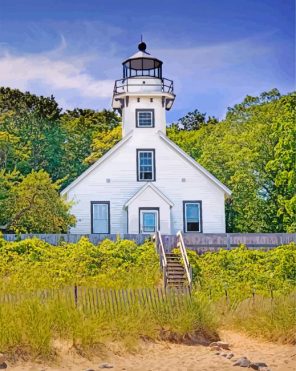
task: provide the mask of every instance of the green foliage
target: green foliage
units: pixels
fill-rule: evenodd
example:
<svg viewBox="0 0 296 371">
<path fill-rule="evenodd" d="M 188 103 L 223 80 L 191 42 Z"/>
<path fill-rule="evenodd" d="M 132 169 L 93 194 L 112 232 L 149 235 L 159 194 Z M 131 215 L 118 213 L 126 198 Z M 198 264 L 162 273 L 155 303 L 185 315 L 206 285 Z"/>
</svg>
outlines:
<svg viewBox="0 0 296 371">
<path fill-rule="evenodd" d="M 63 287 L 67 285 L 91 285 L 99 287 L 121 288 L 126 287 L 151 287 L 157 284 L 160 279 L 159 260 L 152 243 L 147 242 L 140 246 L 129 240 L 118 240 L 114 242 L 105 239 L 99 246 L 92 245 L 87 238 L 82 238 L 77 244 L 67 244 L 62 242 L 60 246 L 53 246 L 36 238 L 15 242 L 7 242 L 0 239 L 0 276 L 6 280 L 1 280 L 2 290 L 30 290 L 54 287 Z"/>
<path fill-rule="evenodd" d="M 114 128 L 117 128 L 120 122 L 119 117 L 113 112 L 105 110 L 99 112 L 88 109 L 74 109 L 76 110 L 66 112 L 61 119 L 61 124 L 66 136 L 66 141 L 64 145 L 65 154 L 62 166 L 64 172 L 62 176 L 67 176 L 67 180 L 63 185 L 67 185 L 83 172 L 92 161 L 88 159 L 98 159 L 106 150 L 98 153 L 97 149 L 99 145 L 100 138 L 104 141 L 105 136 L 108 136 L 110 131 L 112 133 L 113 129 L 117 132 L 119 131 Z M 108 146 L 107 142 L 104 143 Z M 107 150 L 111 147 L 109 146 Z"/>
<path fill-rule="evenodd" d="M 0 207 L 1 211 L 0 220 L 2 224 L 2 229 L 19 233 L 55 233 L 66 232 L 70 226 L 75 225 L 75 218 L 69 212 L 71 204 L 60 198 L 58 191 L 60 187 L 60 182 L 53 183 L 48 175 L 45 171 L 41 170 L 38 172 L 33 171 L 25 177 L 21 177 L 17 180 L 12 179 L 17 177 L 17 172 L 11 173 L 6 177 L 4 173 L 0 172 Z"/>
<path fill-rule="evenodd" d="M 272 295 L 277 295 L 283 293 L 288 293 L 296 287 L 296 246 L 294 242 L 290 244 L 281 246 L 268 251 L 247 249 L 244 245 L 230 251 L 222 249 L 217 252 L 209 252 L 199 256 L 191 252 L 188 254 L 190 262 L 192 266 L 196 284 L 198 288 L 213 298 L 219 298 L 226 295 L 231 300 L 236 300 L 249 297 L 253 294 Z"/>
<path fill-rule="evenodd" d="M 22 115 L 34 112 L 35 113 L 44 118 L 51 120 L 55 120 L 59 118 L 61 110 L 58 105 L 53 96 L 49 97 L 37 96 L 28 92 L 24 93 L 17 89 L 13 89 L 6 87 L 0 87 L 0 116 L 4 113 L 11 112 L 16 115 L 22 116 Z"/>
<path fill-rule="evenodd" d="M 191 131 L 198 130 L 202 127 L 206 125 L 213 125 L 218 123 L 218 120 L 214 117 L 208 116 L 210 117 L 206 118 L 206 113 L 202 113 L 198 110 L 197 109 L 192 112 L 187 113 L 184 117 L 180 118 L 176 124 L 175 122 L 172 126 L 173 129 Z"/>
<path fill-rule="evenodd" d="M 296 152 L 295 141 L 296 137 L 295 116 L 295 94 L 290 94 L 283 96 L 275 89 L 271 91 L 263 93 L 258 97 L 247 96 L 243 102 L 229 109 L 225 120 L 220 122 L 216 125 L 203 125 L 198 130 L 188 131 L 172 128 L 168 130 L 169 137 L 232 190 L 232 196 L 226 202 L 227 232 L 296 232 L 296 206 L 296 166 Z"/>
</svg>

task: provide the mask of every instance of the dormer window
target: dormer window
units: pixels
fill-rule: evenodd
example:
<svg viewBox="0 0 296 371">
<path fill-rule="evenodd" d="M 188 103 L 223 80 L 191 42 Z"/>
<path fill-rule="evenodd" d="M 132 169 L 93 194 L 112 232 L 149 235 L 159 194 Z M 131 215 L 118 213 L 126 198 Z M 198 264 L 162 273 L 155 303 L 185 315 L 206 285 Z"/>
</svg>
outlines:
<svg viewBox="0 0 296 371">
<path fill-rule="evenodd" d="M 152 109 L 136 109 L 136 127 L 141 128 L 150 128 L 154 127 L 154 110 Z"/>
</svg>

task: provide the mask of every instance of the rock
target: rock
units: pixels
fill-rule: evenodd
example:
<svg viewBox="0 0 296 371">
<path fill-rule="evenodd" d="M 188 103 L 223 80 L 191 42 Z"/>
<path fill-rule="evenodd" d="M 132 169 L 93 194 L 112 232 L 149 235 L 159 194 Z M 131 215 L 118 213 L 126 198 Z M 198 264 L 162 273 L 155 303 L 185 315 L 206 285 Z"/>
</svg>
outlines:
<svg viewBox="0 0 296 371">
<path fill-rule="evenodd" d="M 234 354 L 233 353 L 229 353 L 226 358 L 229 359 L 230 359 L 234 357 Z"/>
<path fill-rule="evenodd" d="M 266 368 L 268 367 L 266 363 L 262 362 L 252 362 L 249 367 L 255 370 L 259 370 L 261 371 L 262 368 Z"/>
<path fill-rule="evenodd" d="M 226 353 L 222 353 L 221 355 L 226 358 L 228 354 Z"/>
<path fill-rule="evenodd" d="M 220 355 L 220 352 L 216 352 L 215 355 Z"/>
<path fill-rule="evenodd" d="M 210 351 L 218 351 L 222 349 L 220 347 L 215 345 L 216 346 L 210 346 Z"/>
<path fill-rule="evenodd" d="M 7 366 L 6 362 L 1 362 L 0 365 L 0 369 L 6 369 L 7 367 Z"/>
<path fill-rule="evenodd" d="M 88 369 L 84 370 L 86 371 L 96 371 L 94 369 L 90 368 Z"/>
<path fill-rule="evenodd" d="M 239 358 L 235 363 L 234 361 L 233 366 L 248 367 L 249 367 L 251 363 L 250 360 L 249 361 L 247 357 L 243 357 Z"/>
<path fill-rule="evenodd" d="M 229 350 L 230 348 L 229 349 L 229 344 L 225 342 L 219 341 L 215 342 L 213 342 L 209 345 L 210 347 L 217 346 L 223 349 Z"/>
<path fill-rule="evenodd" d="M 102 368 L 109 369 L 110 369 L 114 367 L 114 366 L 108 363 L 103 363 L 99 365 L 99 368 L 104 369 Z"/>
</svg>

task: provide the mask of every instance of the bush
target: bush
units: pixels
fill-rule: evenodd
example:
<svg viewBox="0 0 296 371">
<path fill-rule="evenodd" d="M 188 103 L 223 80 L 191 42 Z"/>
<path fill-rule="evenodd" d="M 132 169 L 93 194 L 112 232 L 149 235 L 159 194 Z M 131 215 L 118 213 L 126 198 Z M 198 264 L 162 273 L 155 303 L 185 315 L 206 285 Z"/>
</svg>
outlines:
<svg viewBox="0 0 296 371">
<path fill-rule="evenodd" d="M 222 249 L 217 252 L 209 252 L 199 256 L 191 251 L 187 254 L 193 269 L 194 281 L 198 289 L 206 293 L 215 300 L 227 293 L 228 297 L 236 300 L 251 297 L 253 293 L 265 295 L 278 295 L 291 292 L 296 286 L 296 243 L 291 243 L 267 251 L 247 249 L 244 245 L 230 251 Z"/>
<path fill-rule="evenodd" d="M 0 239 L 0 274 L 1 280 L 0 289 L 9 292 L 17 290 L 34 290 L 43 288 L 60 287 L 71 285 L 84 285 L 100 287 L 120 288 L 137 287 L 151 287 L 157 285 L 160 279 L 159 261 L 152 242 L 146 242 L 138 247 L 134 241 L 120 240 L 115 241 L 105 240 L 97 246 L 89 242 L 88 238 L 82 238 L 77 244 L 63 243 L 57 247 L 35 238 L 14 242 L 10 242 Z"/>
</svg>

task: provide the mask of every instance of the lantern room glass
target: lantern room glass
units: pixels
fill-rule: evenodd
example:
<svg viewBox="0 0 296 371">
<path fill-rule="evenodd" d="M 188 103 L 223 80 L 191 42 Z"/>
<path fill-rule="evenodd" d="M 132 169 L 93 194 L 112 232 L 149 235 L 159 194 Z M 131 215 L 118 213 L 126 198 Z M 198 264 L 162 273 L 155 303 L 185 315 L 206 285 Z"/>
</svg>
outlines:
<svg viewBox="0 0 296 371">
<path fill-rule="evenodd" d="M 123 63 L 123 78 L 127 78 L 140 76 L 144 76 L 158 78 L 162 79 L 162 62 L 157 59 L 149 58 L 137 58 L 133 59 L 130 59 Z"/>
</svg>

